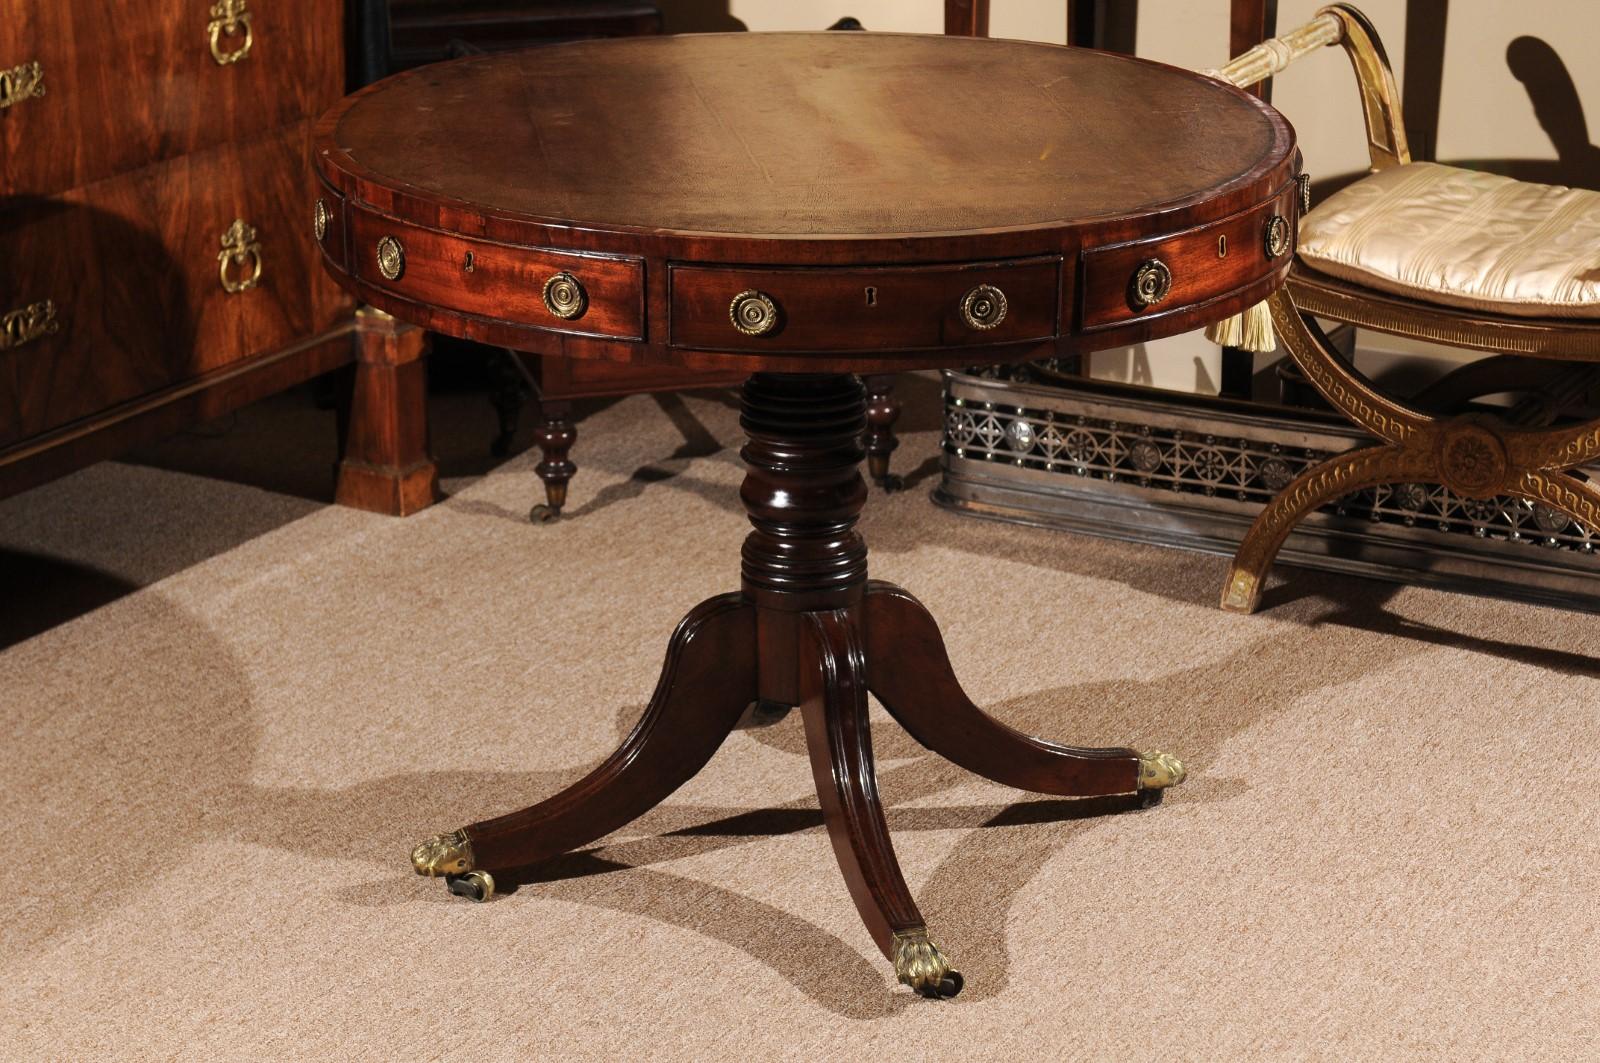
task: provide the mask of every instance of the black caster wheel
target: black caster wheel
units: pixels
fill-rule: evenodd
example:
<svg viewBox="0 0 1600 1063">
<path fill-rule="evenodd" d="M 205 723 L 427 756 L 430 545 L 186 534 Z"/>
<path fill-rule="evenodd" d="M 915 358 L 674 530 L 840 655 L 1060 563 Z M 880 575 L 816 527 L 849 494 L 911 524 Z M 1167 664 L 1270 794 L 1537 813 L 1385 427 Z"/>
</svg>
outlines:
<svg viewBox="0 0 1600 1063">
<path fill-rule="evenodd" d="M 936 985 L 918 991 L 919 995 L 927 999 L 947 999 L 952 998 L 959 994 L 964 985 L 964 980 L 960 972 L 951 969 Z"/>
<path fill-rule="evenodd" d="M 550 523 L 558 519 L 560 515 L 560 510 L 547 504 L 541 503 L 533 506 L 529 513 L 530 522 L 543 524 Z"/>
<path fill-rule="evenodd" d="M 889 474 L 882 478 L 878 483 L 879 487 L 886 493 L 894 493 L 904 489 L 904 480 L 899 474 Z"/>
<path fill-rule="evenodd" d="M 474 871 L 461 875 L 445 875 L 447 887 L 451 894 L 477 902 L 488 901 L 495 893 L 493 878 L 486 872 Z"/>
<path fill-rule="evenodd" d="M 1140 809 L 1146 809 L 1154 807 L 1162 802 L 1164 793 L 1164 788 L 1142 789 L 1136 792 Z"/>
</svg>

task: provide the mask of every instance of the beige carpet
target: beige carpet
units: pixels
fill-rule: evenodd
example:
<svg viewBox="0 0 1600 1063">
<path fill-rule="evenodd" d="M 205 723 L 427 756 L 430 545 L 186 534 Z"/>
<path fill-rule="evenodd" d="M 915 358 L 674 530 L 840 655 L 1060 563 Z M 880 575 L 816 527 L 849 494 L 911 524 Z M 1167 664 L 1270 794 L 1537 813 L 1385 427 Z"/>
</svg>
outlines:
<svg viewBox="0 0 1600 1063">
<path fill-rule="evenodd" d="M 451 500 L 409 521 L 383 519 L 181 472 L 106 464 L 0 505 L 12 626 L 47 616 L 0 654 L 5 979 L 0 986 L 0 1057 L 7 1059 L 584 1059 L 1515 1060 L 1600 1058 L 1600 968 L 1593 962 L 1600 894 L 1596 618 L 1421 590 L 1295 573 L 1254 619 L 1216 611 L 1221 560 L 958 518 L 929 504 L 936 436 L 916 432 L 895 457 L 914 489 L 868 504 L 874 574 L 909 586 L 940 616 L 968 691 L 1013 726 L 1072 741 L 1174 749 L 1190 762 L 1192 779 L 1151 812 L 1092 818 L 982 782 L 925 754 L 880 714 L 881 779 L 907 880 L 968 983 L 958 1000 L 930 1004 L 897 987 L 852 910 L 816 811 L 798 721 L 735 736 L 701 776 L 656 811 L 546 881 L 478 906 L 411 875 L 405 854 L 418 837 L 546 796 L 609 752 L 643 706 L 671 626 L 696 600 L 737 585 L 737 428 L 728 396 L 610 404 L 582 423 L 570 520 L 529 526 L 533 455 L 450 484 Z"/>
</svg>

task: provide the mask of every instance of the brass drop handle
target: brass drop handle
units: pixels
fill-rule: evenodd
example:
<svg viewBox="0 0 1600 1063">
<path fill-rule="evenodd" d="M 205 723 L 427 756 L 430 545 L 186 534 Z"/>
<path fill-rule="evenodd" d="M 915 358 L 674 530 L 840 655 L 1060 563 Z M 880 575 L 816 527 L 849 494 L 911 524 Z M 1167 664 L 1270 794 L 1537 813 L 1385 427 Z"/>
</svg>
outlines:
<svg viewBox="0 0 1600 1063">
<path fill-rule="evenodd" d="M 1159 259 L 1152 258 L 1144 261 L 1137 267 L 1130 283 L 1130 299 L 1136 307 L 1148 307 L 1156 305 L 1166 298 L 1170 291 L 1173 279 L 1170 269 Z"/>
<path fill-rule="evenodd" d="M 1008 311 L 1008 303 L 1003 291 L 989 284 L 981 284 L 969 290 L 963 297 L 960 306 L 961 314 L 967 325 L 974 329 L 987 331 L 996 327 L 1004 321 Z"/>
<path fill-rule="evenodd" d="M 208 9 L 212 20 L 207 24 L 211 54 L 218 65 L 230 65 L 247 57 L 253 45 L 253 35 L 251 27 L 252 13 L 247 10 L 247 0 L 218 0 Z M 224 37 L 231 40 L 242 36 L 243 41 L 231 49 L 223 48 Z"/>
<path fill-rule="evenodd" d="M 777 305 L 771 297 L 757 290 L 749 289 L 741 292 L 734 297 L 730 305 L 730 318 L 737 331 L 749 336 L 761 336 L 771 333 L 777 328 L 779 317 Z"/>
<path fill-rule="evenodd" d="M 542 297 L 545 306 L 551 314 L 564 320 L 571 320 L 582 316 L 587 307 L 587 293 L 580 281 L 570 272 L 562 271 L 550 277 L 543 286 Z"/>
<path fill-rule="evenodd" d="M 236 219 L 221 238 L 222 249 L 218 254 L 220 282 L 224 290 L 230 294 L 235 294 L 255 288 L 259 284 L 263 269 L 261 250 L 256 230 L 241 219 Z"/>
<path fill-rule="evenodd" d="M 329 206 L 324 198 L 318 197 L 314 203 L 313 212 L 313 229 L 315 238 L 319 244 L 324 241 L 331 216 Z"/>
<path fill-rule="evenodd" d="M 11 350 L 58 331 L 60 326 L 56 314 L 56 307 L 52 300 L 45 299 L 0 315 L 0 351 Z"/>
<path fill-rule="evenodd" d="M 27 99 L 45 95 L 44 76 L 42 65 L 37 61 L 30 61 L 5 70 L 0 68 L 0 110 L 4 110 Z"/>
</svg>

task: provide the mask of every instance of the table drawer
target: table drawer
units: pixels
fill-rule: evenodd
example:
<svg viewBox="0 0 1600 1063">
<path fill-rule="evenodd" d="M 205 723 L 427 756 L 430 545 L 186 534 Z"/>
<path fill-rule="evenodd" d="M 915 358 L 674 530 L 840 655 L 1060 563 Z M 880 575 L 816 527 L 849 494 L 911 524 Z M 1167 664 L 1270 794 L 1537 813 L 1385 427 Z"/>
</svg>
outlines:
<svg viewBox="0 0 1600 1063">
<path fill-rule="evenodd" d="M 184 157 L 89 186 L 59 198 L 13 201 L 0 215 L 0 316 L 49 302 L 53 327 L 45 327 L 38 314 L 15 317 L 0 344 L 0 445 L 33 436 L 256 354 L 277 349 L 333 323 L 349 302 L 315 264 L 305 205 L 311 180 L 306 152 L 308 123 L 299 123 L 249 145 L 231 145 Z M 231 250 L 222 244 L 232 231 Z"/>
<path fill-rule="evenodd" d="M 1053 256 L 1020 260 L 918 267 L 764 270 L 686 265 L 670 267 L 670 344 L 694 349 L 762 352 L 887 351 L 1004 344 L 1044 340 L 1057 335 L 1061 259 Z"/>
<path fill-rule="evenodd" d="M 1082 253 L 1080 327 L 1085 333 L 1196 306 L 1225 295 L 1258 280 L 1285 266 L 1292 259 L 1297 213 L 1293 183 L 1273 199 L 1221 221 L 1174 234 L 1084 249 Z M 1278 241 L 1269 246 L 1269 229 Z"/>
<path fill-rule="evenodd" d="M 508 320 L 558 333 L 621 339 L 644 338 L 644 263 L 638 258 L 600 256 L 463 237 L 405 223 L 346 200 L 343 224 L 349 230 L 344 252 L 349 272 L 368 284 L 418 302 L 490 319 Z"/>
<path fill-rule="evenodd" d="M 0 75 L 7 83 L 0 113 L 0 193 L 41 195 L 61 192 L 146 165 L 234 140 L 267 137 L 284 125 L 315 115 L 338 99 L 343 90 L 342 6 L 314 0 L 231 0 L 234 32 L 225 32 L 229 0 L 123 0 L 115 4 L 91 4 L 61 0 L 6 0 L 0 23 Z M 218 21 L 216 50 L 226 63 L 213 56 L 210 26 Z M 247 15 L 250 48 L 244 50 Z"/>
</svg>

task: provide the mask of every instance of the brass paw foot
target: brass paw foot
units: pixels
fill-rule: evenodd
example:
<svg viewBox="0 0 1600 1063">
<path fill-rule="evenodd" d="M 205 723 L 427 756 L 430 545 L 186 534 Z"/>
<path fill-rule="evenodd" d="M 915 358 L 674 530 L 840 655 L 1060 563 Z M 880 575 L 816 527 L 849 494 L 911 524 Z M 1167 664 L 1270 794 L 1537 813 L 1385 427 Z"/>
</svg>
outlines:
<svg viewBox="0 0 1600 1063">
<path fill-rule="evenodd" d="M 899 981 L 909 986 L 920 995 L 933 999 L 953 997 L 960 992 L 963 982 L 961 974 L 949 965 L 949 961 L 929 939 L 925 927 L 913 930 L 895 933 L 893 939 L 895 969 Z"/>
<path fill-rule="evenodd" d="M 1178 785 L 1185 780 L 1187 772 L 1181 760 L 1170 754 L 1155 751 L 1141 754 L 1138 781 L 1139 790 L 1159 790 Z"/>
<path fill-rule="evenodd" d="M 437 877 L 443 875 L 463 875 L 473 870 L 473 859 L 470 841 L 463 829 L 451 833 L 438 835 L 423 842 L 412 851 L 411 857 L 416 873 L 429 877 Z"/>
</svg>

